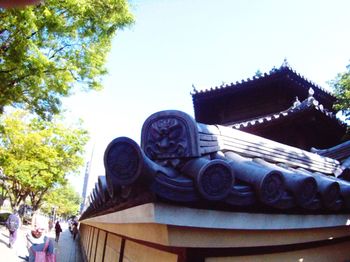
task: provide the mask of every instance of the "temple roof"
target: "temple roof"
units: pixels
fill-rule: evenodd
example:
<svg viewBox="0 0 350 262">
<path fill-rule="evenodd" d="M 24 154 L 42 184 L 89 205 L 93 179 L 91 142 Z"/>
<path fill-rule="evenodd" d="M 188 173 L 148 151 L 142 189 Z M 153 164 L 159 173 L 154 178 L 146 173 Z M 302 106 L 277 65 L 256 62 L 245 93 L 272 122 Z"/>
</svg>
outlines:
<svg viewBox="0 0 350 262">
<path fill-rule="evenodd" d="M 284 110 L 242 121 L 228 122 L 225 126 L 244 131 L 283 143 L 301 148 L 307 150 L 313 147 L 322 148 L 327 148 L 338 144 L 343 138 L 347 128 L 347 124 L 338 119 L 335 113 L 326 108 L 313 97 L 313 90 L 310 90 L 309 97 L 300 102 L 297 97 L 291 106 Z"/>
<path fill-rule="evenodd" d="M 350 141 L 347 141 L 340 144 L 330 148 L 326 149 L 320 149 L 312 148 L 311 151 L 315 153 L 325 157 L 329 157 L 337 160 L 341 162 L 343 162 L 349 158 L 350 156 Z"/>
<path fill-rule="evenodd" d="M 184 112 L 173 110 L 156 112 L 146 120 L 142 128 L 141 146 L 127 137 L 116 138 L 106 148 L 104 160 L 106 172 L 106 176 L 100 176 L 90 200 L 90 205 L 83 215 L 82 219 L 112 212 L 147 203 L 162 203 L 206 209 L 221 210 L 234 212 L 316 214 L 346 213 L 350 211 L 350 182 L 340 178 L 344 173 L 349 172 L 349 167 L 344 167 L 338 160 L 306 151 L 224 126 L 200 124 Z"/>
<path fill-rule="evenodd" d="M 268 72 L 260 75 L 256 75 L 251 78 L 243 79 L 240 81 L 232 82 L 229 84 L 223 84 L 219 86 L 212 87 L 208 89 L 198 90 L 194 87 L 192 94 L 193 97 L 208 96 L 212 96 L 225 91 L 232 89 L 236 90 L 248 87 L 251 83 L 256 82 L 257 85 L 262 82 L 268 80 L 272 80 L 277 78 L 286 76 L 292 81 L 296 82 L 300 86 L 307 91 L 311 88 L 315 90 L 316 97 L 320 94 L 335 102 L 335 97 L 332 92 L 324 88 L 300 74 L 295 71 L 289 64 L 284 62 L 279 68 L 273 68 Z"/>
<path fill-rule="evenodd" d="M 231 126 L 232 128 L 244 130 L 249 127 L 261 125 L 272 124 L 279 121 L 284 121 L 293 116 L 307 112 L 313 111 L 318 112 L 323 115 L 335 121 L 339 125 L 347 126 L 346 124 L 339 120 L 334 112 L 330 111 L 317 101 L 313 96 L 309 96 L 308 98 L 301 102 L 296 97 L 296 100 L 291 107 L 285 110 L 271 114 L 266 115 L 252 119 L 244 121 L 238 121 L 234 123 L 228 123 L 224 126 Z"/>
<path fill-rule="evenodd" d="M 311 152 L 315 153 L 321 156 L 326 157 L 332 158 L 340 162 L 340 165 L 335 174 L 337 177 L 350 181 L 350 141 L 347 141 L 340 144 L 330 148 L 326 149 L 321 149 L 311 148 Z"/>
<path fill-rule="evenodd" d="M 192 95 L 194 110 L 194 114 L 197 121 L 207 124 L 215 124 L 228 125 L 228 123 L 249 121 L 251 119 L 259 118 L 260 116 L 269 115 L 286 110 L 297 97 L 302 101 L 308 98 L 312 89 L 314 99 L 331 113 L 333 110 L 333 105 L 337 98 L 329 91 L 304 77 L 291 68 L 288 64 L 284 63 L 279 69 L 273 68 L 269 73 L 259 74 L 251 78 L 234 83 L 221 85 L 222 86 L 199 91 L 194 88 Z"/>
<path fill-rule="evenodd" d="M 270 74 L 261 75 L 240 83 L 223 86 L 212 90 L 196 91 L 192 94 L 196 121 L 207 124 L 219 124 L 255 134 L 270 139 L 307 150 L 312 147 L 323 148 L 334 146 L 341 142 L 346 131 L 346 124 L 337 119 L 336 114 L 332 108 L 335 98 L 332 94 L 294 71 L 288 64 L 284 63 L 280 68 L 271 70 Z"/>
</svg>

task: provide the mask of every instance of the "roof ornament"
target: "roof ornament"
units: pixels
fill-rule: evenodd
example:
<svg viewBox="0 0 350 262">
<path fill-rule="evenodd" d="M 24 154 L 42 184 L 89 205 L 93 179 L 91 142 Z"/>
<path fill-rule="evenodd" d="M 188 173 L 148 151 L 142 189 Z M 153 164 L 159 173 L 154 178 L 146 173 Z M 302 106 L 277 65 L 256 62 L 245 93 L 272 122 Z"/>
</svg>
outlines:
<svg viewBox="0 0 350 262">
<path fill-rule="evenodd" d="M 294 108 L 298 107 L 301 103 L 299 99 L 298 100 L 298 96 L 295 97 L 295 102 L 293 104 L 293 108 Z"/>
<path fill-rule="evenodd" d="M 198 91 L 195 86 L 196 85 L 192 84 L 193 92 L 193 93 L 197 93 Z"/>
<path fill-rule="evenodd" d="M 308 91 L 308 95 L 309 97 L 313 97 L 314 93 L 315 93 L 313 88 L 311 86 Z"/>
<path fill-rule="evenodd" d="M 287 58 L 284 58 L 283 62 L 281 66 L 282 67 L 290 67 L 289 62 L 288 64 Z"/>
<path fill-rule="evenodd" d="M 259 78 L 263 76 L 262 72 L 258 69 L 255 73 L 254 78 L 253 76 L 254 79 Z"/>
<path fill-rule="evenodd" d="M 277 71 L 277 68 L 274 66 L 270 71 L 270 73 L 273 73 Z"/>
</svg>

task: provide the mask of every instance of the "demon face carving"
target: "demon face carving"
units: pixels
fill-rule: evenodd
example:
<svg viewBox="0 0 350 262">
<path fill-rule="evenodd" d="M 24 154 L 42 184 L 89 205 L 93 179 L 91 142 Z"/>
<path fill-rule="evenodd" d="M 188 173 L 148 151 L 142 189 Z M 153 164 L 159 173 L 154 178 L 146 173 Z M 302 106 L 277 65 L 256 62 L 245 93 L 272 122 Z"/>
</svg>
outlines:
<svg viewBox="0 0 350 262">
<path fill-rule="evenodd" d="M 175 110 L 167 110 L 158 112 L 150 116 L 145 122 L 142 129 L 142 135 L 141 140 L 142 148 L 147 156 L 153 160 L 171 159 L 175 159 L 187 157 L 195 157 L 200 155 L 198 143 L 198 133 L 197 124 L 193 118 L 183 112 Z"/>
<path fill-rule="evenodd" d="M 157 158 L 165 158 L 180 157 L 184 156 L 186 150 L 187 144 L 185 134 L 185 128 L 179 120 L 174 118 L 163 118 L 165 119 L 160 119 L 151 124 L 149 131 L 148 141 L 148 145 L 146 148 L 146 153 L 153 157 L 157 156 Z"/>
</svg>

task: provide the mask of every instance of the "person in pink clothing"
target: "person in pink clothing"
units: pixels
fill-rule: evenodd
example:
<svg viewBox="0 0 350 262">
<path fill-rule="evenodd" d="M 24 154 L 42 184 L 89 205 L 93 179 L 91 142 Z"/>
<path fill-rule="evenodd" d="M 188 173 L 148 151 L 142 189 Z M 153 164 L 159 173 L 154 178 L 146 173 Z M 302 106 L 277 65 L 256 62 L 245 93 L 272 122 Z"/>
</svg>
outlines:
<svg viewBox="0 0 350 262">
<path fill-rule="evenodd" d="M 36 252 L 40 251 L 44 251 L 48 254 L 55 255 L 54 252 L 54 242 L 46 235 L 48 231 L 48 223 L 47 218 L 37 212 L 36 211 L 33 217 L 32 223 L 33 229 L 28 233 L 26 237 L 27 239 L 27 246 L 29 255 L 27 259 L 26 260 L 30 262 L 34 262 L 35 260 L 35 256 Z"/>
</svg>

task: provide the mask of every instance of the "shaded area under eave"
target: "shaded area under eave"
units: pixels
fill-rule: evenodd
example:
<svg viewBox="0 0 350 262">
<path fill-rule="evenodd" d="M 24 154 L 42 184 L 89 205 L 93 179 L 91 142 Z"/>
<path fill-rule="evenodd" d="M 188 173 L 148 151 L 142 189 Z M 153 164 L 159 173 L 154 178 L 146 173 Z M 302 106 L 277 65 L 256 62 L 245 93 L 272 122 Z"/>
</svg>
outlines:
<svg viewBox="0 0 350 262">
<path fill-rule="evenodd" d="M 312 97 L 311 96 L 297 105 L 289 108 L 283 111 L 253 119 L 228 125 L 228 126 L 269 139 L 285 144 L 306 150 L 310 150 L 313 146 L 320 149 L 328 148 L 337 145 L 343 139 L 346 132 L 347 125 L 336 117 L 334 113 L 327 110 Z"/>
<path fill-rule="evenodd" d="M 315 100 L 317 100 L 327 108 L 331 110 L 336 99 L 331 93 L 297 73 L 291 67 L 282 65 L 279 69 L 272 69 L 271 71 L 260 76 L 255 76 L 251 79 L 243 80 L 239 82 L 228 84 L 202 91 L 195 90 L 192 95 L 195 117 L 197 121 L 207 124 L 223 124 L 234 121 L 241 121 L 259 116 L 281 111 L 283 110 L 294 101 L 297 96 L 301 100 L 306 99 L 309 95 L 309 89 L 313 88 Z"/>
</svg>

